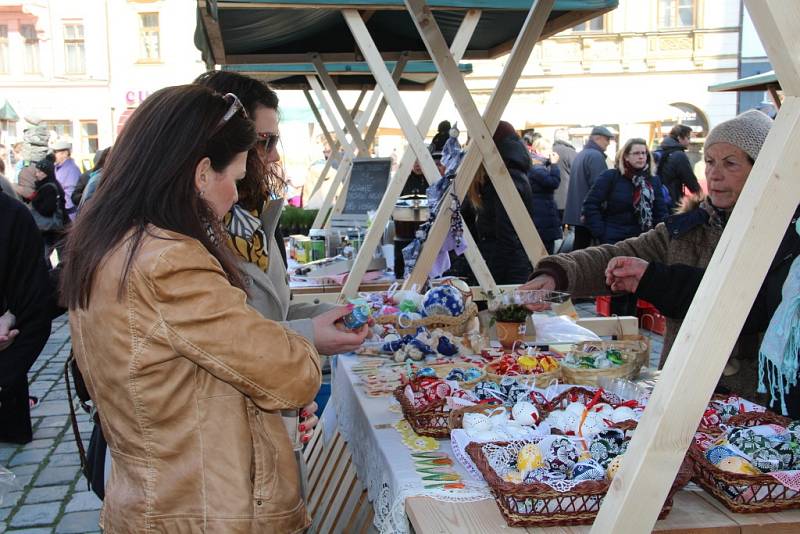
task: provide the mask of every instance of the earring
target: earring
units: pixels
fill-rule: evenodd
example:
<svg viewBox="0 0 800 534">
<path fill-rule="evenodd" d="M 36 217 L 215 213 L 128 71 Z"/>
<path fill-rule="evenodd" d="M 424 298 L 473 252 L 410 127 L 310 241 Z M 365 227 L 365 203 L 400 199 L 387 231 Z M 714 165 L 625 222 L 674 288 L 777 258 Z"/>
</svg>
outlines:
<svg viewBox="0 0 800 534">
<path fill-rule="evenodd" d="M 204 190 L 199 190 L 198 195 L 202 198 L 204 195 Z"/>
</svg>

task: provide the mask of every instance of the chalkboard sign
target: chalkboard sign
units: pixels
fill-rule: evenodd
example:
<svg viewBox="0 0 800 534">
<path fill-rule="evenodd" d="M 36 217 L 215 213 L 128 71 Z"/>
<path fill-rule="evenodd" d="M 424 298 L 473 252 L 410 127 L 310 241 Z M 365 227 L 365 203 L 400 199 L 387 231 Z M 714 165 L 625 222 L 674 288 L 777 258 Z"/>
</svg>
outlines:
<svg viewBox="0 0 800 534">
<path fill-rule="evenodd" d="M 346 193 L 345 205 L 343 210 L 343 214 L 365 214 L 369 211 L 377 209 L 387 189 L 391 170 L 391 158 L 365 158 L 353 160 L 351 174 Z"/>
</svg>

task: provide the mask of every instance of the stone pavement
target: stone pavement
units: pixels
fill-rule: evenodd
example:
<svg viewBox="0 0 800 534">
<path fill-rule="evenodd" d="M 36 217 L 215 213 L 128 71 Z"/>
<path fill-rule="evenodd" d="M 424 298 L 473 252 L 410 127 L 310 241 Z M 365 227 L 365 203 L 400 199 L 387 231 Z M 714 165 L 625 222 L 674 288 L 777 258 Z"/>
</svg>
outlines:
<svg viewBox="0 0 800 534">
<path fill-rule="evenodd" d="M 100 532 L 98 524 L 101 501 L 88 489 L 79 467 L 80 462 L 69 418 L 69 408 L 62 369 L 70 349 L 70 339 L 66 315 L 54 321 L 50 339 L 29 373 L 31 395 L 40 397 L 41 404 L 32 411 L 35 440 L 24 446 L 0 443 L 0 465 L 10 469 L 15 475 L 14 486 L 0 502 L 0 533 L 59 534 Z M 89 417 L 78 408 L 79 427 L 87 447 L 92 427 Z M 657 365 L 662 343 L 662 337 L 643 330 L 651 339 L 652 349 L 651 365 Z M 583 302 L 576 305 L 580 316 L 596 316 L 593 302 Z"/>
<path fill-rule="evenodd" d="M 32 411 L 34 440 L 23 447 L 0 442 L 0 466 L 4 466 L 15 474 L 14 486 L 0 501 L 0 533 L 91 533 L 100 531 L 98 524 L 101 501 L 89 490 L 80 471 L 80 461 L 69 419 L 69 407 L 62 368 L 70 350 L 69 328 L 65 316 L 54 321 L 51 336 L 30 372 L 30 394 L 39 397 L 41 404 Z M 79 425 L 87 446 L 92 427 L 89 417 L 80 410 Z"/>
</svg>

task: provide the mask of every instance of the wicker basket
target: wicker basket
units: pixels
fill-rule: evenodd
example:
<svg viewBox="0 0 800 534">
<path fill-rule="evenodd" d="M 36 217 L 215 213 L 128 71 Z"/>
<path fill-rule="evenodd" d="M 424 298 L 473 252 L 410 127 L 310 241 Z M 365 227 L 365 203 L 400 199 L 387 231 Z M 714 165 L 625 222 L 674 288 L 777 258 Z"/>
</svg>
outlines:
<svg viewBox="0 0 800 534">
<path fill-rule="evenodd" d="M 649 366 L 650 356 L 650 339 L 641 335 L 628 335 L 621 339 L 610 341 L 588 341 L 577 343 L 574 349 L 584 352 L 590 348 L 597 350 L 617 349 L 624 353 L 632 356 L 639 362 L 640 366 Z"/>
<path fill-rule="evenodd" d="M 486 366 L 486 376 L 488 380 L 499 384 L 504 378 L 511 377 L 516 378 L 522 381 L 532 382 L 537 388 L 547 388 L 554 380 L 558 381 L 562 381 L 562 366 L 559 361 L 559 366 L 556 370 L 535 374 L 500 375 L 494 372 L 497 368 L 499 362 L 493 361 Z M 564 356 L 556 351 L 551 350 L 555 357 L 560 358 Z"/>
<path fill-rule="evenodd" d="M 405 385 L 401 385 L 394 390 L 394 395 L 401 406 L 403 415 L 415 432 L 422 436 L 438 438 L 445 438 L 449 437 L 450 429 L 448 424 L 449 420 L 449 412 L 444 399 L 435 402 L 423 408 L 415 408 L 404 394 Z"/>
<path fill-rule="evenodd" d="M 486 481 L 508 525 L 513 527 L 582 525 L 593 523 L 611 482 L 607 480 L 603 481 L 586 481 L 567 492 L 560 492 L 543 483 L 534 483 L 518 484 L 505 481 L 491 467 L 482 451 L 483 443 L 470 443 L 465 449 Z M 692 474 L 691 462 L 684 461 L 674 481 L 659 515 L 659 519 L 666 517 L 672 507 L 672 500 L 675 493 L 690 481 Z M 495 442 L 500 446 L 506 445 L 506 442 Z"/>
<path fill-rule="evenodd" d="M 451 370 L 455 368 L 459 368 L 463 369 L 471 367 L 481 368 L 476 365 L 465 361 L 460 364 L 456 363 L 432 364 L 430 367 L 436 371 L 437 377 L 445 379 Z M 479 378 L 469 381 L 456 381 L 462 389 L 470 389 L 486 377 L 486 373 L 485 369 L 481 369 L 482 373 Z"/>
<path fill-rule="evenodd" d="M 493 409 L 503 408 L 503 405 L 498 403 L 487 403 L 483 404 L 478 404 L 471 406 L 462 407 L 451 411 L 449 415 L 449 430 L 463 428 L 463 418 L 466 413 L 482 413 L 490 411 Z"/>
<path fill-rule="evenodd" d="M 465 334 L 472 319 L 478 316 L 478 308 L 474 302 L 469 302 L 466 307 L 464 313 L 458 316 L 440 315 L 433 315 L 405 323 L 401 326 L 401 320 L 399 314 L 381 316 L 376 319 L 376 323 L 384 325 L 393 325 L 397 332 L 402 335 L 410 334 L 414 335 L 419 327 L 424 327 L 429 330 L 442 329 L 456 336 L 461 336 Z"/>
<path fill-rule="evenodd" d="M 701 447 L 694 440 L 689 449 L 689 456 L 693 462 L 695 482 L 708 492 L 730 510 L 737 513 L 765 513 L 800 508 L 800 491 L 796 491 L 783 485 L 769 474 L 747 475 L 723 471 L 712 464 L 706 457 Z M 762 424 L 777 424 L 785 427 L 791 420 L 773 413 L 760 413 L 751 412 L 733 416 L 727 424 L 731 426 L 754 426 Z"/>
<path fill-rule="evenodd" d="M 603 369 L 589 369 L 573 367 L 562 363 L 561 370 L 565 383 L 572 384 L 597 386 L 599 378 L 603 377 L 611 379 L 619 378 L 632 380 L 638 377 L 642 365 L 640 361 L 640 357 L 637 353 L 628 351 L 623 349 L 617 349 L 621 351 L 622 357 L 626 361 L 623 364 Z M 574 352 L 580 354 L 592 354 L 585 351 L 584 343 L 579 343 Z"/>
</svg>

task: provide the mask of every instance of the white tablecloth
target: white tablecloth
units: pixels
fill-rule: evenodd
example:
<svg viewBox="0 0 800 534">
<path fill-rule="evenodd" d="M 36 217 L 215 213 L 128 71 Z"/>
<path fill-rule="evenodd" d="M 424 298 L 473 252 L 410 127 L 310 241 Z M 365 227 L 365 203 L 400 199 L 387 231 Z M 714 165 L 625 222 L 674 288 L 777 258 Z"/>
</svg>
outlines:
<svg viewBox="0 0 800 534">
<path fill-rule="evenodd" d="M 348 444 L 359 479 L 367 486 L 368 494 L 375 509 L 375 526 L 383 533 L 405 533 L 410 531 L 404 508 L 405 498 L 412 496 L 429 496 L 436 499 L 463 502 L 470 502 L 492 498 L 485 483 L 475 481 L 454 458 L 449 439 L 439 440 L 439 450 L 447 453 L 454 461 L 454 468 L 461 476 L 466 488 L 461 490 L 424 489 L 421 477 L 415 469 L 411 451 L 402 442 L 400 434 L 392 425 L 403 417 L 400 413 L 390 411 L 390 404 L 397 404 L 391 397 L 369 398 L 358 384 L 360 379 L 349 369 L 358 362 L 358 357 L 353 355 L 339 355 L 332 379 L 332 395 L 339 431 Z"/>
</svg>

